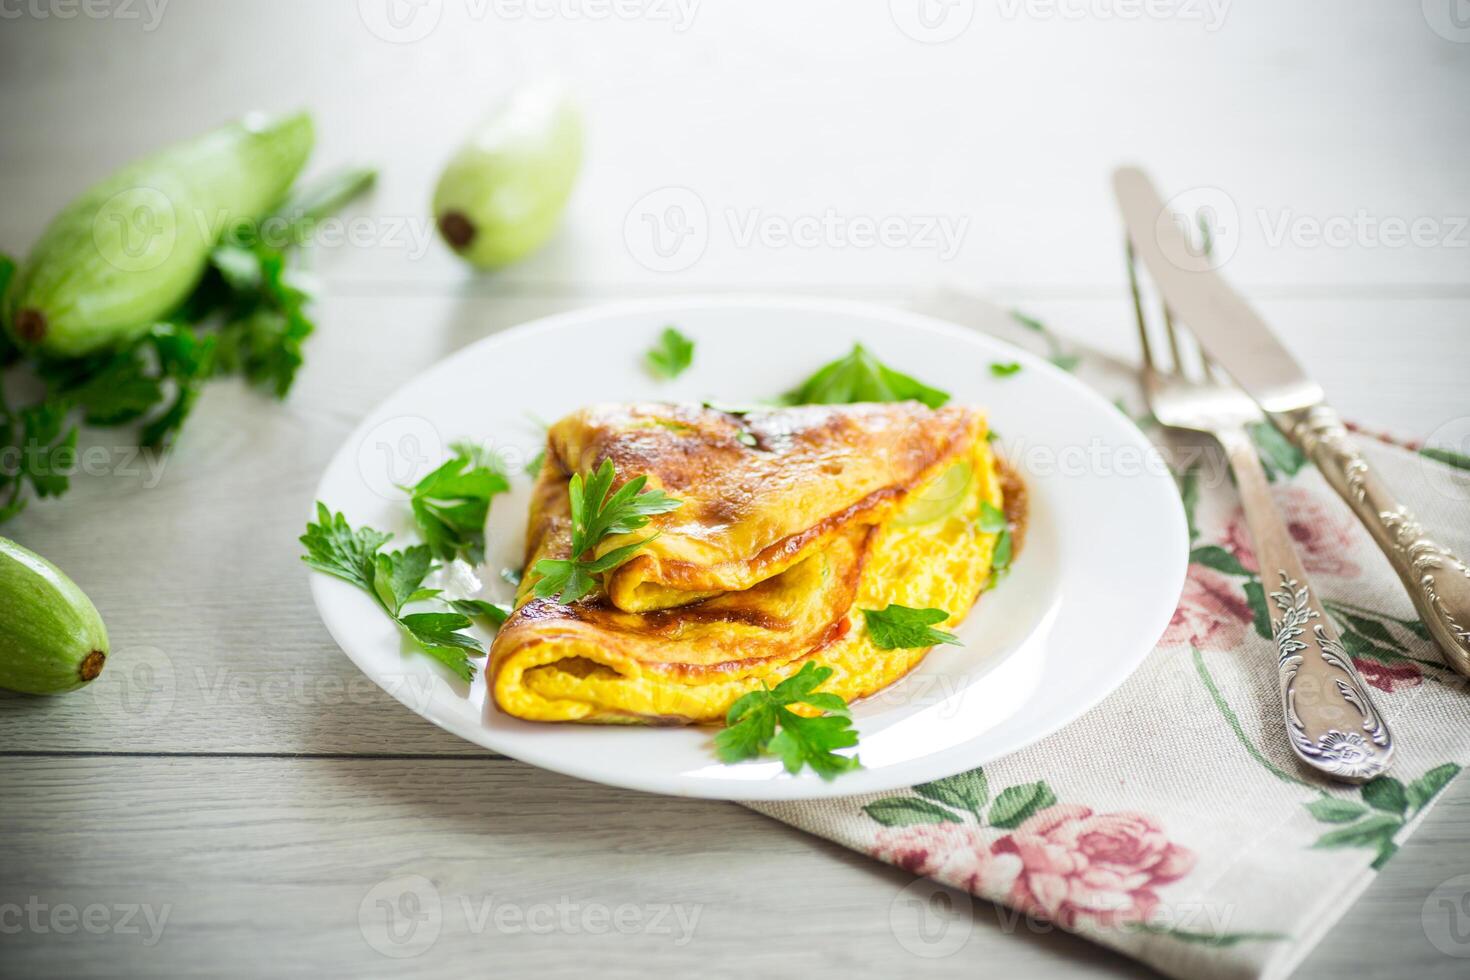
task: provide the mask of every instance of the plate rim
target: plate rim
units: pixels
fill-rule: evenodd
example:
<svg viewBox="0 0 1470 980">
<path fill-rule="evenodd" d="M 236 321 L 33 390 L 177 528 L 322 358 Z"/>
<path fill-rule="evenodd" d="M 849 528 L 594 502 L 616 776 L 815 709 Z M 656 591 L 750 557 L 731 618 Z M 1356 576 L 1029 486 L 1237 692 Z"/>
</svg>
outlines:
<svg viewBox="0 0 1470 980">
<path fill-rule="evenodd" d="M 857 770 L 826 782 L 809 773 L 756 780 L 703 780 L 679 773 L 658 777 L 598 771 L 552 752 L 507 751 L 467 736 L 434 714 L 431 704 L 420 710 L 404 694 L 385 685 L 340 636 L 325 608 L 335 587 L 352 591 L 352 586 L 324 574 L 308 575 L 311 592 L 318 616 L 340 650 L 372 682 L 421 718 L 478 748 L 563 775 L 604 785 L 667 796 L 755 802 L 782 802 L 854 796 L 894 790 L 953 775 L 993 762 L 1038 742 L 1082 717 L 1127 682 L 1152 652 L 1168 626 L 1184 586 L 1187 572 L 1188 528 L 1183 504 L 1176 492 L 1161 522 L 1177 544 L 1167 578 L 1177 582 L 1166 598 L 1153 599 L 1147 632 L 1155 638 L 1130 655 L 1112 658 L 1109 678 L 1055 717 L 995 745 L 957 768 L 947 757 L 973 743 L 974 739 L 886 768 Z M 376 401 L 334 451 L 315 486 L 310 511 L 315 520 L 315 502 L 324 499 L 325 484 L 378 422 L 379 410 L 404 391 L 424 383 L 459 361 L 520 340 L 528 334 L 566 329 L 586 321 L 609 317 L 734 308 L 832 313 L 897 323 L 970 342 L 980 338 L 1013 351 L 1029 370 L 1039 370 L 1083 398 L 1101 413 L 1119 414 L 1116 406 L 1095 389 L 1034 353 L 983 330 L 934 315 L 875 302 L 796 295 L 787 296 L 703 293 L 686 296 L 617 300 L 567 310 L 515 324 L 454 350 L 406 379 Z M 1157 448 L 1137 427 L 1120 430 L 1146 453 Z M 987 314 L 1004 312 L 991 301 L 974 296 L 970 301 Z"/>
</svg>

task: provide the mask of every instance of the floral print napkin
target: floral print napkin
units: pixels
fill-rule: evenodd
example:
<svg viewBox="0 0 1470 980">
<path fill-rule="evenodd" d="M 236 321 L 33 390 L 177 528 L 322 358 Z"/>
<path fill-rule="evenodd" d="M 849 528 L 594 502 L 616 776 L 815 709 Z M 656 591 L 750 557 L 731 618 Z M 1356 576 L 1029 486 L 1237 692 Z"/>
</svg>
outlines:
<svg viewBox="0 0 1470 980">
<path fill-rule="evenodd" d="M 1358 668 L 1397 735 L 1392 773 L 1359 787 L 1321 783 L 1294 763 L 1280 713 L 1269 607 L 1236 496 L 1218 451 L 1171 453 L 1186 508 L 1192 536 L 1191 564 L 1177 612 L 1154 651 L 1126 683 L 1086 716 L 1021 752 L 974 770 L 898 792 L 814 802 L 748 804 L 754 809 L 910 871 L 1088 937 L 1180 978 L 1286 976 L 1359 895 L 1470 757 L 1466 686 L 1433 645 L 1390 567 L 1342 502 L 1290 444 L 1264 425 L 1255 435 L 1304 563 Z M 923 305 L 927 311 L 1033 348 L 1104 392 L 1167 450 L 1169 437 L 1146 415 L 1132 366 L 1062 341 L 1033 319 L 1014 316 L 969 296 L 949 292 Z M 1431 532 L 1461 555 L 1469 553 L 1469 462 L 1442 451 L 1434 459 L 1359 433 L 1364 452 Z"/>
</svg>

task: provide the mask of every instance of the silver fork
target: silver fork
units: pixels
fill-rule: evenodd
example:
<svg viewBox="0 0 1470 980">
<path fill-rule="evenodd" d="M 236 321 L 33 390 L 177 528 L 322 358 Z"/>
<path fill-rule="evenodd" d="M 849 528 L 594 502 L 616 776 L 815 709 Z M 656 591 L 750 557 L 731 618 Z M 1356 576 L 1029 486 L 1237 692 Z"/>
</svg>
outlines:
<svg viewBox="0 0 1470 980">
<path fill-rule="evenodd" d="M 1335 628 L 1310 585 L 1288 531 L 1274 505 L 1267 480 L 1247 427 L 1264 419 L 1255 402 L 1202 353 L 1191 378 L 1179 333 L 1167 308 L 1163 310 L 1168 354 L 1154 348 L 1145 318 L 1131 244 L 1128 248 L 1128 271 L 1144 361 L 1143 386 L 1150 410 L 1163 426 L 1206 434 L 1221 444 L 1233 474 L 1260 568 L 1282 569 L 1281 583 L 1270 583 L 1271 627 L 1278 651 L 1279 687 L 1291 748 L 1304 764 L 1334 779 L 1356 783 L 1368 781 L 1386 770 L 1394 746 L 1387 724 L 1377 712 Z"/>
</svg>

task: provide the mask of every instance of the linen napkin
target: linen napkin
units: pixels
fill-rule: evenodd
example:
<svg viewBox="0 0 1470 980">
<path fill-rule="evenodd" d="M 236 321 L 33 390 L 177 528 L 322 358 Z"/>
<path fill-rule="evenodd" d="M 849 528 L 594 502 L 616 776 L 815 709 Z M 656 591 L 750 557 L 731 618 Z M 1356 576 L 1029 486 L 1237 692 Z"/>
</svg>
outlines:
<svg viewBox="0 0 1470 980">
<path fill-rule="evenodd" d="M 1261 427 L 1257 442 L 1304 564 L 1398 741 L 1391 773 L 1361 787 L 1326 784 L 1299 768 L 1287 746 L 1264 595 L 1239 505 L 1217 449 L 1177 475 L 1192 528 L 1191 563 L 1178 608 L 1156 648 L 1126 683 L 1088 714 L 1031 747 L 967 773 L 900 791 L 815 802 L 745 804 L 777 819 L 1011 909 L 1019 916 L 1065 928 L 1180 978 L 1282 977 L 1290 973 L 1364 889 L 1470 758 L 1466 685 L 1429 640 L 1395 574 L 1355 518 L 1309 463 L 1272 429 Z M 1146 414 L 1134 367 L 1085 349 L 973 297 L 948 292 L 923 303 L 923 310 L 1036 350 L 1111 397 L 1157 442 L 1170 439 Z M 1470 473 L 1360 433 L 1363 452 L 1434 537 L 1461 555 L 1469 554 Z M 911 948 L 944 941 L 938 933 L 904 942 Z"/>
</svg>

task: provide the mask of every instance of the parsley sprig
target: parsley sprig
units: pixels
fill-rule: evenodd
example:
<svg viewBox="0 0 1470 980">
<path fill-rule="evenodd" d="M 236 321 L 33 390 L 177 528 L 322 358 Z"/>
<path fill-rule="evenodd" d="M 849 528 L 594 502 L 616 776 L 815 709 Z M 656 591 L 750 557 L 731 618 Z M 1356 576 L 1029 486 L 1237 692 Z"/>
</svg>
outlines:
<svg viewBox="0 0 1470 980">
<path fill-rule="evenodd" d="M 70 459 L 80 424 L 99 427 L 137 425 L 140 446 L 165 447 L 175 438 L 188 417 L 204 384 L 214 377 L 236 373 L 281 399 L 288 394 L 302 360 L 304 342 L 314 328 L 307 309 L 312 296 L 306 278 L 292 268 L 292 248 L 308 239 L 315 224 L 372 185 L 373 171 L 353 168 L 308 186 L 258 226 L 228 229 L 214 249 L 202 280 L 182 305 L 161 322 L 139 325 L 135 338 L 104 352 L 66 359 L 27 357 L 26 367 L 46 388 L 41 397 L 30 405 L 12 409 L 0 391 L 0 459 L 19 458 L 19 465 L 0 468 L 0 524 L 17 515 L 26 505 L 28 488 L 35 497 L 59 496 L 69 490 L 70 471 L 57 463 Z M 0 254 L 0 298 L 17 269 L 14 260 Z M 0 367 L 24 355 L 0 332 Z M 285 229 L 265 242 L 257 229 Z"/>
<path fill-rule="evenodd" d="M 923 648 L 940 643 L 960 645 L 961 641 L 951 633 L 932 627 L 949 618 L 949 613 L 939 609 L 918 609 L 890 603 L 884 610 L 862 610 L 869 635 L 874 645 L 883 650 Z"/>
<path fill-rule="evenodd" d="M 891 402 L 918 400 L 930 408 L 939 408 L 948 402 L 950 394 L 924 384 L 881 363 L 860 344 L 856 344 L 848 355 L 824 366 L 793 391 L 783 397 L 787 405 L 816 404 L 846 404 L 862 402 Z"/>
<path fill-rule="evenodd" d="M 563 559 L 540 559 L 531 570 L 538 577 L 533 592 L 539 598 L 558 597 L 558 601 L 569 604 L 582 598 L 595 587 L 596 577 L 615 568 L 656 537 L 656 533 L 608 552 L 589 561 L 583 557 L 606 537 L 630 533 L 648 525 L 651 516 L 669 512 L 682 506 L 682 501 L 670 497 L 660 490 L 644 490 L 648 476 L 641 475 L 630 480 L 609 496 L 617 472 L 611 460 L 604 460 L 596 472 L 586 477 L 576 473 L 570 478 L 568 487 L 572 524 L 571 558 Z"/>
<path fill-rule="evenodd" d="M 658 377 L 668 380 L 674 379 L 691 365 L 695 343 L 672 326 L 668 326 L 661 334 L 658 342 L 644 355 L 650 371 Z"/>
<path fill-rule="evenodd" d="M 443 560 L 451 560 L 458 556 L 475 565 L 483 563 L 485 555 L 485 526 L 492 496 L 509 491 L 510 485 L 497 457 L 477 446 L 464 442 L 451 444 L 454 456 L 410 488 L 412 513 L 433 556 Z"/>
<path fill-rule="evenodd" d="M 476 638 L 461 632 L 473 624 L 463 612 L 426 612 L 403 614 L 403 610 L 409 603 L 437 597 L 440 590 L 423 588 L 422 583 L 434 566 L 430 547 L 421 543 L 393 553 L 380 550 L 393 536 L 368 527 L 354 529 L 341 513 L 332 513 L 323 503 L 317 502 L 317 523 L 308 523 L 306 532 L 300 539 L 307 552 L 301 557 L 309 566 L 343 580 L 367 592 L 420 649 L 445 665 L 466 683 L 473 679 L 475 669 L 468 656 L 486 654 Z"/>
<path fill-rule="evenodd" d="M 14 447 L 13 464 L 0 469 L 0 524 L 18 514 L 25 506 L 24 490 L 28 485 L 36 497 L 56 496 L 65 492 L 70 484 L 66 461 L 73 459 L 78 436 L 77 425 L 66 425 L 68 406 L 63 402 L 48 400 L 12 413 L 0 396 L 0 448 Z"/>
<path fill-rule="evenodd" d="M 855 746 L 859 740 L 845 700 L 836 694 L 816 691 L 833 674 L 833 669 L 807 660 L 798 673 L 769 689 L 762 680 L 762 689 L 747 693 L 734 703 L 727 714 L 727 727 L 714 737 L 718 757 L 728 764 L 768 754 L 779 756 L 788 772 L 797 773 L 805 764 L 827 781 L 842 773 L 862 767 L 858 757 L 839 755 L 833 750 Z M 817 718 L 800 715 L 789 709 L 793 704 L 804 704 L 823 711 Z"/>
</svg>

